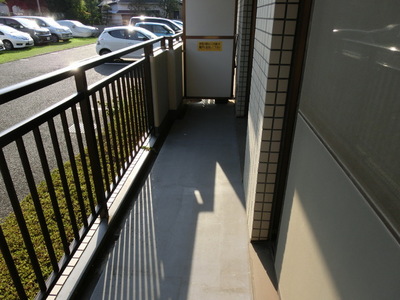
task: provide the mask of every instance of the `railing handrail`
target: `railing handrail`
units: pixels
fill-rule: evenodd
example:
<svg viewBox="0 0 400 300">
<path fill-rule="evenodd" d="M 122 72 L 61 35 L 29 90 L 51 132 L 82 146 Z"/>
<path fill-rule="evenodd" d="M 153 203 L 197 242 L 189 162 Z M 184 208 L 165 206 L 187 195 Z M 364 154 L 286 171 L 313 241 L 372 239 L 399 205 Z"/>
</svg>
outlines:
<svg viewBox="0 0 400 300">
<path fill-rule="evenodd" d="M 96 56 L 69 66 L 19 83 L 0 89 L 0 105 L 8 102 L 22 96 L 38 90 L 47 86 L 58 82 L 73 76 L 76 74 L 77 69 L 86 71 L 111 60 L 116 59 L 137 50 L 143 49 L 160 41 L 165 40 L 163 36 L 158 38 L 146 41 L 139 44 L 108 53 L 108 54 L 100 56 Z"/>
<path fill-rule="evenodd" d="M 15 211 L 20 211 L 18 200 L 20 200 L 15 191 L 14 184 L 4 153 L 5 147 L 17 145 L 24 170 L 23 176 L 28 180 L 29 190 L 31 194 L 37 215 L 42 214 L 38 196 L 38 191 L 34 184 L 33 176 L 24 141 L 26 135 L 34 136 L 33 146 L 39 154 L 41 171 L 45 174 L 45 179 L 52 202 L 57 201 L 50 172 L 53 172 L 48 163 L 40 128 L 42 125 L 49 135 L 48 140 L 50 154 L 55 157 L 61 180 L 70 218 L 80 218 L 79 222 L 83 220 L 84 226 L 81 230 L 77 231 L 78 220 L 71 221 L 75 227 L 72 243 L 67 247 L 64 241 L 64 256 L 59 262 L 60 266 L 53 267 L 53 273 L 44 287 L 40 267 L 34 267 L 40 288 L 39 298 L 45 297 L 62 270 L 98 215 L 107 219 L 107 199 L 121 179 L 128 166 L 154 129 L 152 94 L 149 57 L 155 52 L 154 45 L 160 42 L 161 49 L 173 49 L 176 41 L 181 41 L 181 33 L 167 38 L 162 37 L 151 40 L 97 57 L 93 57 L 70 66 L 5 88 L 0 89 L 0 105 L 71 77 L 75 77 L 76 90 L 72 95 L 65 97 L 49 107 L 9 128 L 0 132 L 0 155 L 1 173 Z M 140 49 L 144 49 L 145 57 L 134 62 L 95 83 L 88 85 L 85 71 Z M 77 190 L 80 213 L 76 214 L 73 210 L 70 193 L 64 167 L 62 153 L 70 160 L 73 177 L 73 184 L 86 186 L 88 194 L 89 208 L 83 207 L 82 193 Z M 5 241 L 0 245 L 11 273 L 15 272 L 15 265 L 6 254 L 9 250 L 6 240 L 1 230 L 3 223 L 0 227 L 0 238 Z M 84 174 L 85 179 L 77 178 L 76 160 L 80 160 L 83 167 L 87 164 Z M 18 282 L 18 274 L 11 274 L 18 291 L 23 299 L 24 292 Z M 20 212 L 18 223 L 20 228 L 26 231 L 24 216 Z M 72 144 L 69 129 L 71 121 L 75 127 L 74 145 Z M 35 260 L 35 250 L 30 247 L 29 256 Z M 56 117 L 60 124 L 60 133 L 55 126 Z M 39 220 L 43 230 L 47 230 L 45 222 Z M 65 149 L 60 149 L 60 141 L 65 144 Z M 83 131 L 78 128 L 81 120 L 83 124 Z M 54 245 L 48 240 L 46 247 Z M 89 169 L 94 172 L 89 179 Z M 61 226 L 64 221 L 57 219 Z M 89 188 L 94 186 L 94 192 Z M 81 111 L 77 114 L 78 106 Z M 86 154 L 89 159 L 86 163 Z M 107 162 L 112 161 L 108 167 Z"/>
<path fill-rule="evenodd" d="M 179 41 L 182 35 L 181 33 L 166 37 L 161 37 L 143 42 L 139 44 L 108 53 L 108 54 L 101 56 L 96 56 L 72 65 L 46 74 L 0 89 L 0 105 L 27 94 L 70 77 L 74 75 L 77 69 L 80 69 L 85 71 L 102 64 L 113 59 L 115 59 L 137 50 L 144 49 L 146 46 L 153 45 L 158 42 L 167 40 L 171 41 L 168 47 L 172 47 L 175 41 Z"/>
</svg>

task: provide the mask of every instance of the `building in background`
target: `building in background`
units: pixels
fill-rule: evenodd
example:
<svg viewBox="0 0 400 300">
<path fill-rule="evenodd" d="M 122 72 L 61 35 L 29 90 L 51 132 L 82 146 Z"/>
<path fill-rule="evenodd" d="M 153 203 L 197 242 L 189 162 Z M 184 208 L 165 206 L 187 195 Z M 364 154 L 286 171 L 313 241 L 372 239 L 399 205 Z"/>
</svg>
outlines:
<svg viewBox="0 0 400 300">
<path fill-rule="evenodd" d="M 172 7 L 168 5 L 164 6 L 162 5 L 162 1 L 158 0 L 104 0 L 98 5 L 102 7 L 102 14 L 108 16 L 102 19 L 107 19 L 107 25 L 128 25 L 131 17 L 134 16 L 144 15 L 149 16 L 164 17 L 172 19 L 181 19 L 182 0 L 175 1 L 177 4 Z"/>
</svg>

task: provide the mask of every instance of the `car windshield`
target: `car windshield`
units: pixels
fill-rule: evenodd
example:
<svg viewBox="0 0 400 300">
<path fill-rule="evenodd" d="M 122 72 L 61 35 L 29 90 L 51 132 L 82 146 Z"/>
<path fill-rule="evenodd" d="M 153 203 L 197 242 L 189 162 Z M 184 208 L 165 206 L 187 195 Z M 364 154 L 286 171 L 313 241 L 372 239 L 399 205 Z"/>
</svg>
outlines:
<svg viewBox="0 0 400 300">
<path fill-rule="evenodd" d="M 43 18 L 44 21 L 50 26 L 54 27 L 58 27 L 61 25 L 59 24 L 52 18 Z"/>
<path fill-rule="evenodd" d="M 175 23 L 171 21 L 171 24 L 170 24 L 173 30 L 178 31 L 182 31 L 183 29 L 182 27 Z"/>
<path fill-rule="evenodd" d="M 84 24 L 80 23 L 82 22 L 76 21 L 70 21 L 71 23 L 77 26 L 84 26 Z"/>
<path fill-rule="evenodd" d="M 35 22 L 28 19 L 20 18 L 18 18 L 18 21 L 24 26 L 30 28 L 40 29 L 40 28 L 36 22 L 35 24 Z"/>
</svg>

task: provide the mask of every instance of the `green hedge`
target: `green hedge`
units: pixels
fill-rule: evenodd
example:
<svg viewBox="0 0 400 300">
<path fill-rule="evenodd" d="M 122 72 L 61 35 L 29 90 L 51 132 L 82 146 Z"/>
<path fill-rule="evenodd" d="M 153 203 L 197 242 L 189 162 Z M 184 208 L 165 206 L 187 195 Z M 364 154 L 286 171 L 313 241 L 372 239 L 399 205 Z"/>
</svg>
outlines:
<svg viewBox="0 0 400 300">
<path fill-rule="evenodd" d="M 39 290 L 27 251 L 25 246 L 14 214 L 11 214 L 3 220 L 1 225 L 9 247 L 28 297 L 33 298 Z M 48 254 L 31 195 L 29 195 L 21 201 L 21 206 L 27 225 L 44 277 L 46 278 L 52 273 L 52 268 Z M 46 182 L 44 181 L 37 186 L 40 201 L 47 223 L 53 245 L 58 261 L 62 258 L 63 250 L 60 236 L 54 214 Z M 59 171 L 56 170 L 51 173 L 63 222 L 69 243 L 73 241 L 74 237 L 70 219 L 65 199 Z M 18 299 L 17 293 L 2 255 L 0 257 L 0 299 Z M 79 228 L 83 226 L 82 218 L 77 199 L 76 187 L 74 182 L 70 163 L 65 163 L 65 170 L 73 204 L 78 223 Z M 82 187 L 86 184 L 81 162 L 77 157 L 77 168 L 79 172 L 79 180 Z M 85 202 L 86 216 L 90 213 L 90 206 L 86 189 L 82 188 Z"/>
</svg>

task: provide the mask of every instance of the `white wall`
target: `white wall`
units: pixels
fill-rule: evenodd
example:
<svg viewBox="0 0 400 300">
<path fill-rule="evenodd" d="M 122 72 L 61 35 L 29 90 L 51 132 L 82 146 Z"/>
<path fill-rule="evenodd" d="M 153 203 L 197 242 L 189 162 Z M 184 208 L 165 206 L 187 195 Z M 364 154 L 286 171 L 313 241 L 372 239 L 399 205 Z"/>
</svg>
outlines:
<svg viewBox="0 0 400 300">
<path fill-rule="evenodd" d="M 155 127 L 161 127 L 162 123 L 167 115 L 169 110 L 169 95 L 168 80 L 168 76 L 164 76 L 168 73 L 168 52 L 163 49 L 160 53 L 156 53 L 155 55 L 150 57 L 151 66 L 152 84 L 153 103 L 154 109 L 154 122 Z"/>
<path fill-rule="evenodd" d="M 303 120 L 299 118 L 297 128 L 280 232 L 275 266 L 279 283 L 279 288 L 282 299 L 308 300 L 351 299 L 400 299 L 400 247 L 369 205 L 324 146 Z"/>
<path fill-rule="evenodd" d="M 170 110 L 178 110 L 182 104 L 183 90 L 183 63 L 182 59 L 183 44 L 179 43 L 181 44 L 176 45 L 171 49 L 168 50 L 168 73 L 169 95 L 169 106 Z"/>
</svg>

